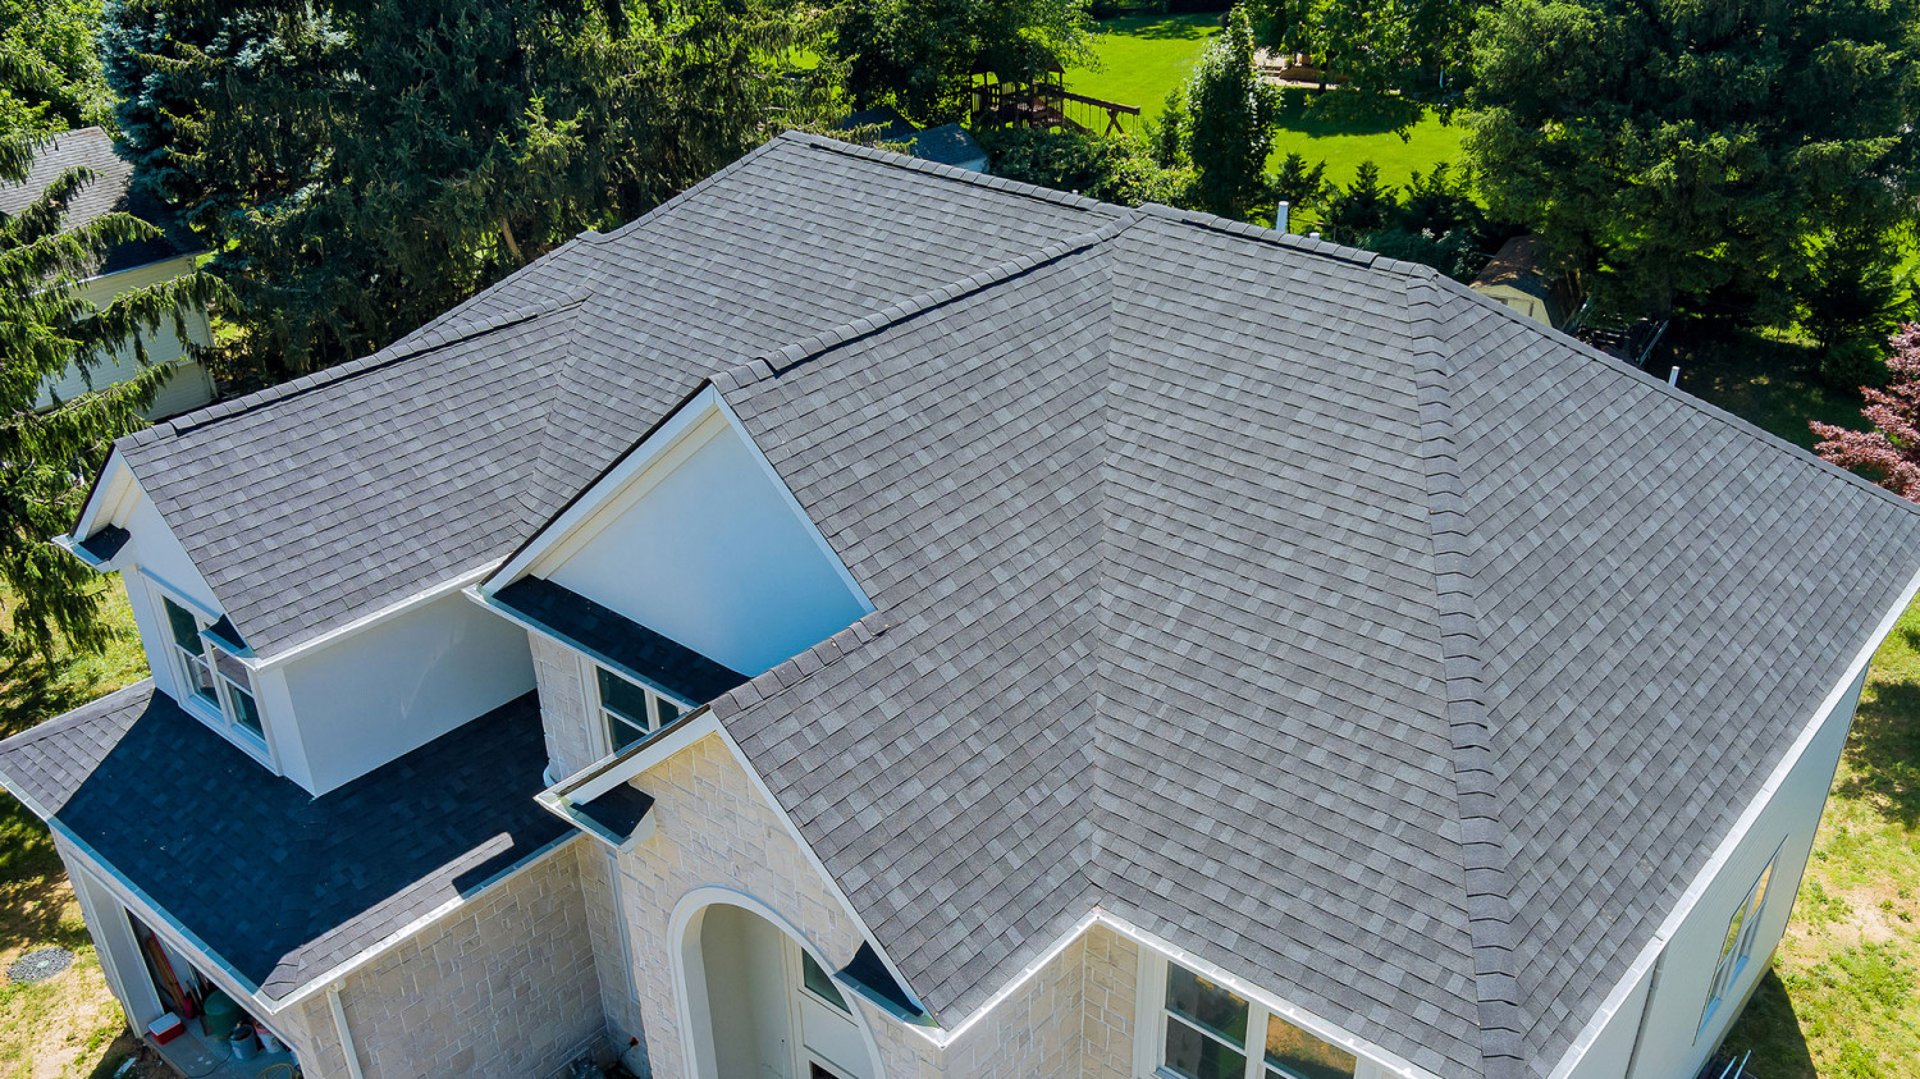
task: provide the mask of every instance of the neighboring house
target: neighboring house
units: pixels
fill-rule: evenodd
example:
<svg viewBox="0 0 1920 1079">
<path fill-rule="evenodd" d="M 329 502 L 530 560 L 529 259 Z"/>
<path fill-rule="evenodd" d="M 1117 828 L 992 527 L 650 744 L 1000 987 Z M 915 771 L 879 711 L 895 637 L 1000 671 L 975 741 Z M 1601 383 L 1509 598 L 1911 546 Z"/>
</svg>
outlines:
<svg viewBox="0 0 1920 1079">
<path fill-rule="evenodd" d="M 1871 655 L 1920 584 L 1920 509 L 1413 264 L 1188 212 L 1122 208 L 814 137 L 785 135 L 620 231 L 582 236 L 387 350 L 121 439 L 66 543 L 125 582 L 155 676 L 0 744 L 0 779 L 53 827 L 116 997 L 143 1028 L 201 985 L 223 988 L 318 1076 L 555 1075 L 577 1054 L 620 1052 L 658 1077 L 1239 1077 L 1691 1077 L 1735 1019 L 1782 933 Z"/>
<path fill-rule="evenodd" d="M 161 237 L 117 246 L 74 293 L 78 298 L 103 307 L 122 292 L 164 282 L 193 271 L 196 254 L 168 210 L 134 186 L 132 165 L 116 155 L 111 138 L 97 126 L 61 133 L 39 148 L 28 176 L 18 184 L 0 185 L 0 215 L 15 214 L 38 200 L 48 186 L 72 168 L 85 167 L 95 175 L 73 198 L 66 219 L 67 227 L 78 227 L 113 212 L 128 212 L 162 229 Z M 163 418 L 200 407 L 214 399 L 214 384 L 203 364 L 185 357 L 187 345 L 166 321 L 145 340 L 149 363 L 174 365 L 147 412 L 149 418 Z M 104 388 L 134 376 L 140 365 L 131 341 L 113 355 L 96 360 L 86 372 L 75 365 L 41 390 L 40 407 L 45 408 L 95 388 Z M 184 315 L 188 342 L 204 346 L 212 340 L 206 313 L 195 310 Z"/>
<path fill-rule="evenodd" d="M 1556 328 L 1563 328 L 1577 304 L 1572 289 L 1564 279 L 1556 280 L 1542 268 L 1544 252 L 1537 236 L 1523 235 L 1508 239 L 1469 287 L 1530 318 Z"/>
</svg>

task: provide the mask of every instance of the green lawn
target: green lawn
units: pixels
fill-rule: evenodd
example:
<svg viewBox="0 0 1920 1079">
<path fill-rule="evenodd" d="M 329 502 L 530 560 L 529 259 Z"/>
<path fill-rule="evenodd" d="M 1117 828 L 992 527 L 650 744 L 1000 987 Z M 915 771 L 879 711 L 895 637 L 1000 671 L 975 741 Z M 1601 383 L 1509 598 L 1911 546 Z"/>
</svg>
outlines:
<svg viewBox="0 0 1920 1079">
<path fill-rule="evenodd" d="M 0 1077 L 7 1079 L 68 1079 L 109 1074 L 134 1048 L 117 1003 L 111 997 L 77 904 L 45 827 L 13 797 L 0 794 L 0 969 L 31 948 L 55 944 L 76 952 L 74 966 L 44 983 L 13 985 L 0 976 Z M 0 659 L 0 737 L 9 736 L 146 675 L 146 667 L 127 602 L 116 580 L 106 583 L 106 612 L 119 637 L 103 655 L 74 655 L 62 650 L 48 658 Z M 0 590 L 0 610 L 11 599 Z"/>
<path fill-rule="evenodd" d="M 1650 364 L 1664 375 L 1673 364 L 1681 367 L 1680 387 L 1790 442 L 1811 449 L 1816 440 L 1808 426 L 1809 419 L 1859 428 L 1861 399 L 1857 392 L 1838 390 L 1820 382 L 1816 376 L 1817 360 L 1809 346 L 1754 332 L 1706 322 L 1675 321 Z"/>
<path fill-rule="evenodd" d="M 1149 118 L 1163 112 L 1166 94 L 1182 84 L 1210 38 L 1219 31 L 1218 15 L 1128 16 L 1105 21 L 1095 46 L 1098 67 L 1070 69 L 1065 76 L 1068 89 L 1087 95 L 1140 107 Z M 1307 107 L 1314 91 L 1289 88 L 1276 139 L 1275 158 L 1297 151 L 1311 161 L 1326 160 L 1329 179 L 1342 184 L 1349 182 L 1360 162 L 1370 159 L 1380 165 L 1384 181 L 1402 185 L 1414 170 L 1429 171 L 1435 163 L 1461 157 L 1462 128 L 1444 124 L 1432 113 L 1403 133 L 1361 121 L 1329 122 L 1313 115 Z"/>
</svg>

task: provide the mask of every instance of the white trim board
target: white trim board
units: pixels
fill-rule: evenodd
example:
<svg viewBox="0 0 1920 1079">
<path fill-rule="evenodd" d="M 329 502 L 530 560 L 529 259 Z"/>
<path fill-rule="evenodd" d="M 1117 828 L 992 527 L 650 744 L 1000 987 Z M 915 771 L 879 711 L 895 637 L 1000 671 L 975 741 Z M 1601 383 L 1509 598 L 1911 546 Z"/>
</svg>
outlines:
<svg viewBox="0 0 1920 1079">
<path fill-rule="evenodd" d="M 1863 677 L 1872 658 L 1920 591 L 1920 572 L 1916 573 L 1846 668 L 1844 674 L 1807 721 L 1761 787 L 1694 877 L 1653 935 L 1636 956 L 1552 1070 L 1548 1079 L 1567 1079 L 1632 994 L 1637 984 L 1657 963 L 1667 944 L 1699 903 L 1705 893 L 1749 833 L 1835 709 L 1849 695 L 1855 682 Z M 1640 1035 L 1636 1032 L 1635 1055 Z"/>
</svg>

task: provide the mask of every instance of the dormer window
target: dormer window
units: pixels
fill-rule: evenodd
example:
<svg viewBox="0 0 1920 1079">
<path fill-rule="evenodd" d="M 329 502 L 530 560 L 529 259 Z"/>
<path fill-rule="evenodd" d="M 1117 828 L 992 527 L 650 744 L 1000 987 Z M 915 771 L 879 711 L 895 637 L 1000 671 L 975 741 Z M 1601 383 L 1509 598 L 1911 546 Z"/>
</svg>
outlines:
<svg viewBox="0 0 1920 1079">
<path fill-rule="evenodd" d="M 169 651 L 175 661 L 185 696 L 181 702 L 204 719 L 240 737 L 234 739 L 259 754 L 266 750 L 264 726 L 248 668 L 223 643 L 224 638 L 211 631 L 214 625 L 164 594 L 161 598 L 170 639 Z M 228 622 L 219 623 L 232 636 Z"/>
<path fill-rule="evenodd" d="M 594 667 L 601 713 L 610 751 L 617 753 L 677 719 L 684 706 L 597 663 Z"/>
</svg>

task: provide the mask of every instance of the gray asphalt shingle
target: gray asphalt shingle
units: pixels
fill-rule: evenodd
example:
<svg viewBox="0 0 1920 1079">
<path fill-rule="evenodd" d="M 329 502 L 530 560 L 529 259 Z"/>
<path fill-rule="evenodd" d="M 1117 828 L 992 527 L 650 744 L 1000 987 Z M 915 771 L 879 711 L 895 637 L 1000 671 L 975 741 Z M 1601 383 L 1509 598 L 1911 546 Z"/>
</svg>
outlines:
<svg viewBox="0 0 1920 1079">
<path fill-rule="evenodd" d="M 1545 1072 L 1564 1050 L 1920 563 L 1916 509 L 1416 266 L 1171 210 L 1126 211 L 805 136 L 783 137 L 625 230 L 574 241 L 375 358 L 135 435 L 120 447 L 250 644 L 267 655 L 506 552 L 709 378 L 878 608 L 846 631 L 715 701 L 715 709 L 921 999 L 947 1020 L 965 1015 L 1095 904 L 1198 952 L 1444 1077 Z"/>
</svg>

